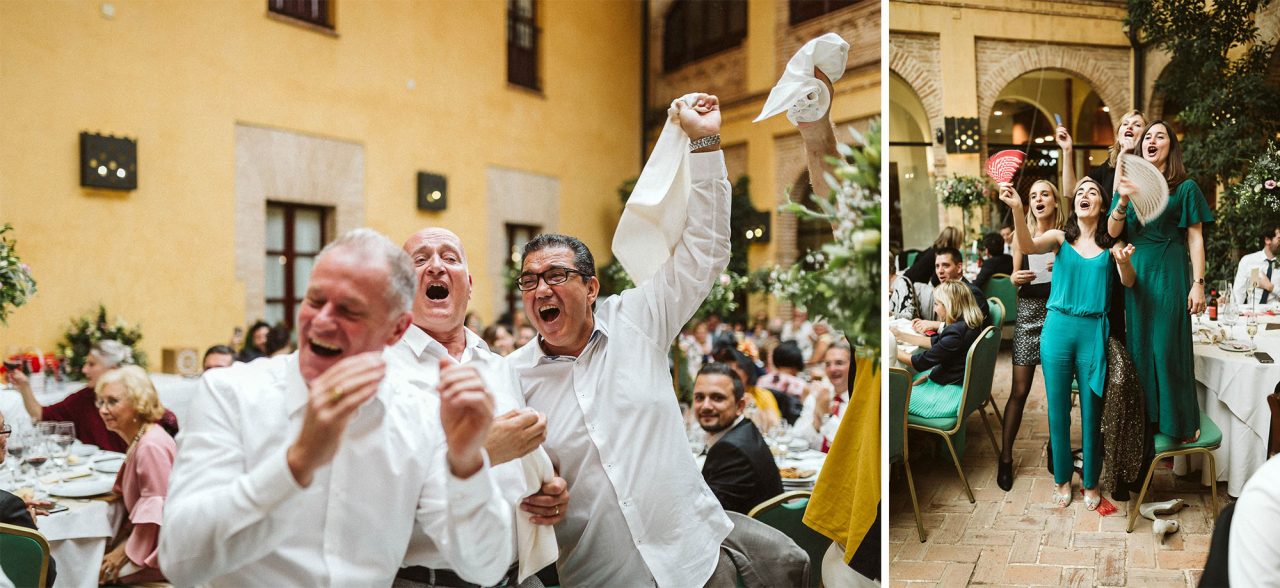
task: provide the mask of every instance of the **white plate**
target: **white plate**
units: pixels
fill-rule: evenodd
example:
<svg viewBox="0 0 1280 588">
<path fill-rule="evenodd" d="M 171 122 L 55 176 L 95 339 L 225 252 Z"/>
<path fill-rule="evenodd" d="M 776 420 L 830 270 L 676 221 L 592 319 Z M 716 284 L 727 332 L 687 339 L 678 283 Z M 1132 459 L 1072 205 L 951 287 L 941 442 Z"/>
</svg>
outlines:
<svg viewBox="0 0 1280 588">
<path fill-rule="evenodd" d="M 101 449 L 98 446 L 90 444 L 77 444 L 72 446 L 71 450 L 74 455 L 82 457 L 88 457 L 93 455 Z"/>
<path fill-rule="evenodd" d="M 97 496 L 111 492 L 115 480 L 108 477 L 96 477 L 88 479 L 75 480 L 48 487 L 48 493 L 53 496 L 77 498 Z"/>
<path fill-rule="evenodd" d="M 97 472 L 109 474 L 117 474 L 122 467 L 124 462 L 123 460 L 105 460 L 93 463 L 92 465 L 92 469 Z"/>
<path fill-rule="evenodd" d="M 1254 348 L 1253 346 L 1246 342 L 1234 340 L 1225 341 L 1219 342 L 1217 346 L 1221 349 L 1231 352 L 1247 352 Z"/>
<path fill-rule="evenodd" d="M 117 452 L 105 451 L 100 451 L 92 457 L 90 461 L 97 463 L 98 462 L 117 460 L 122 460 L 125 458 L 125 454 Z"/>
</svg>

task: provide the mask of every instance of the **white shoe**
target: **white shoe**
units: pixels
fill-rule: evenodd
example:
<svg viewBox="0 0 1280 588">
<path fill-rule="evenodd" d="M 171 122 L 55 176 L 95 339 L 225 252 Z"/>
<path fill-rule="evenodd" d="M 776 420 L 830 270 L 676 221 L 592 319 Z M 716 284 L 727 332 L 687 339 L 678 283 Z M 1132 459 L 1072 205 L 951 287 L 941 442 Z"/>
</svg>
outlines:
<svg viewBox="0 0 1280 588">
<path fill-rule="evenodd" d="M 1139 513 L 1144 517 L 1154 521 L 1157 520 L 1156 515 L 1166 515 L 1176 513 L 1185 507 L 1185 503 L 1182 499 L 1178 498 L 1162 502 L 1153 502 L 1145 503 L 1139 506 Z"/>
<path fill-rule="evenodd" d="M 1152 529 L 1153 534 L 1158 537 L 1160 542 L 1163 543 L 1167 535 L 1177 532 L 1180 526 L 1176 520 L 1166 519 L 1157 519 L 1153 522 Z"/>
</svg>

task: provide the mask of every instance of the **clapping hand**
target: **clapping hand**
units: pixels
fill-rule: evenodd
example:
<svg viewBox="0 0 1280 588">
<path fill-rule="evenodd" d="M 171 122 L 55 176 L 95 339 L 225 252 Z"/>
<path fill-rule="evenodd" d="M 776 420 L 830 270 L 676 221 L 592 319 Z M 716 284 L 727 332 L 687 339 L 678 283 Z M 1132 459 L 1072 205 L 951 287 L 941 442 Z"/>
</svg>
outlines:
<svg viewBox="0 0 1280 588">
<path fill-rule="evenodd" d="M 330 463 L 336 454 L 345 428 L 359 408 L 375 395 L 387 369 L 379 352 L 367 352 L 342 359 L 309 383 L 308 400 L 302 426 L 297 438 L 287 453 L 287 461 L 296 481 L 304 487 L 309 485 L 316 469 Z"/>
<path fill-rule="evenodd" d="M 483 447 L 493 421 L 494 401 L 478 371 L 472 366 L 458 365 L 448 358 L 442 358 L 439 365 L 440 371 L 438 389 L 441 403 L 440 416 L 448 446 L 448 462 L 453 475 L 460 478 L 470 477 L 483 466 Z"/>
<path fill-rule="evenodd" d="M 683 100 L 677 100 L 675 104 L 681 128 L 689 138 L 694 140 L 720 133 L 721 123 L 721 116 L 717 96 L 697 92 L 694 96 L 694 102 L 691 106 Z"/>
</svg>

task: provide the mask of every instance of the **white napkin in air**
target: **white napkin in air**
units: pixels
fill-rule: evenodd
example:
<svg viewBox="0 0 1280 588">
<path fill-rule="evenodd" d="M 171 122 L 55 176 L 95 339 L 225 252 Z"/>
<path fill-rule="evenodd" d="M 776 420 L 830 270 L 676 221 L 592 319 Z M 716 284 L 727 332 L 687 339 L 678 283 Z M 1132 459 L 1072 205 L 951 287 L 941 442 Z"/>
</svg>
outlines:
<svg viewBox="0 0 1280 588">
<path fill-rule="evenodd" d="M 519 563 L 518 581 L 522 582 L 529 577 L 548 565 L 555 563 L 558 557 L 558 546 L 553 527 L 544 525 L 536 525 L 530 522 L 531 514 L 520 509 L 517 504 L 516 526 Z M 543 448 L 540 447 L 520 458 L 527 491 L 522 495 L 521 500 L 539 492 L 543 482 L 549 480 L 555 475 L 551 460 Z"/>
<path fill-rule="evenodd" d="M 612 244 L 613 253 L 636 285 L 642 283 L 652 276 L 670 256 L 684 231 L 687 220 L 687 211 L 691 182 L 688 171 L 689 139 L 680 126 L 675 105 L 677 101 L 683 101 L 691 107 L 696 100 L 696 94 L 691 93 L 673 101 L 668 113 L 668 119 L 630 196 L 618 224 Z"/>
<path fill-rule="evenodd" d="M 827 33 L 806 43 L 789 61 L 782 76 L 770 93 L 760 115 L 752 122 L 757 122 L 786 111 L 788 119 L 794 124 L 819 120 L 830 106 L 831 98 L 830 92 L 824 84 L 814 76 L 813 71 L 816 66 L 833 83 L 841 78 L 844 73 L 849 46 L 840 36 L 834 33 Z"/>
</svg>

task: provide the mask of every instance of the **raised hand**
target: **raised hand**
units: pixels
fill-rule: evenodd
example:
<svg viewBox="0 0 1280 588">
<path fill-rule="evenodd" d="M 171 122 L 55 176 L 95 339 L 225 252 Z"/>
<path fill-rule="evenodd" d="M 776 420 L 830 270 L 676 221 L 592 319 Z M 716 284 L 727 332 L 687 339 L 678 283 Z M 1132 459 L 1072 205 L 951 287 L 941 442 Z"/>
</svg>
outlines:
<svg viewBox="0 0 1280 588">
<path fill-rule="evenodd" d="M 449 465 L 454 475 L 460 478 L 470 477 L 483 466 L 483 447 L 493 421 L 494 401 L 478 371 L 474 367 L 455 364 L 450 358 L 442 358 L 439 365 L 440 371 L 438 390 L 441 402 L 440 416 L 448 446 L 447 454 Z"/>
<path fill-rule="evenodd" d="M 1058 126 L 1055 130 L 1055 139 L 1060 148 L 1065 152 L 1070 152 L 1073 147 L 1073 141 L 1071 136 L 1066 128 L 1062 126 Z"/>
<path fill-rule="evenodd" d="M 1135 245 L 1129 244 L 1122 248 L 1113 248 L 1112 251 L 1113 257 L 1118 264 L 1129 264 L 1132 256 L 1135 250 Z"/>
<path fill-rule="evenodd" d="M 1015 214 L 1021 214 L 1023 206 L 1021 199 L 1016 190 L 1011 183 L 999 183 L 999 199 L 1011 208 Z"/>
<path fill-rule="evenodd" d="M 358 408 L 375 395 L 385 374 L 385 364 L 379 352 L 367 352 L 342 359 L 310 383 L 308 400 L 302 426 L 297 438 L 287 451 L 287 462 L 296 481 L 304 487 L 310 484 L 315 470 L 331 462 L 337 451 L 346 427 Z"/>
<path fill-rule="evenodd" d="M 812 122 L 796 122 L 797 126 L 803 133 L 807 128 L 812 127 L 828 128 L 831 126 L 830 113 L 830 105 L 820 119 Z M 826 86 L 829 94 L 832 98 L 834 104 L 834 92 L 833 85 L 830 80 L 818 67 L 814 67 L 814 77 Z"/>
<path fill-rule="evenodd" d="M 690 139 L 694 140 L 719 133 L 721 126 L 721 115 L 717 96 L 701 93 L 694 95 L 694 102 L 692 107 L 680 99 L 675 103 L 681 128 Z"/>
<path fill-rule="evenodd" d="M 546 438 L 546 417 L 531 409 L 513 410 L 494 418 L 492 425 L 484 444 L 492 465 L 503 463 L 523 456 L 538 447 Z"/>
</svg>

